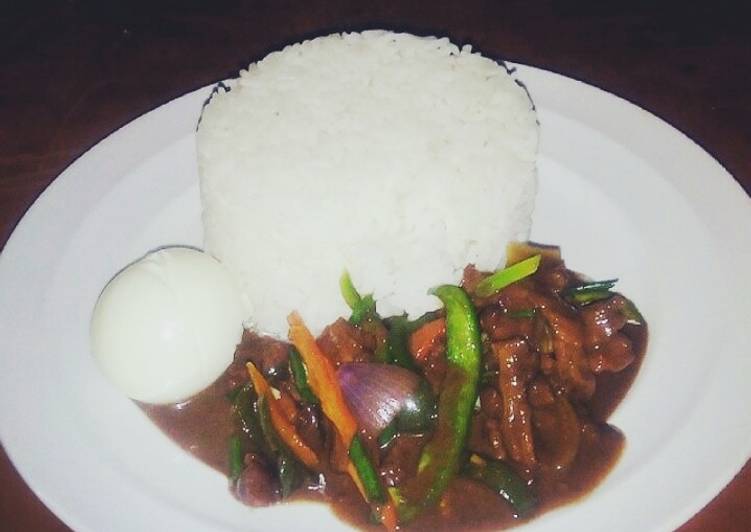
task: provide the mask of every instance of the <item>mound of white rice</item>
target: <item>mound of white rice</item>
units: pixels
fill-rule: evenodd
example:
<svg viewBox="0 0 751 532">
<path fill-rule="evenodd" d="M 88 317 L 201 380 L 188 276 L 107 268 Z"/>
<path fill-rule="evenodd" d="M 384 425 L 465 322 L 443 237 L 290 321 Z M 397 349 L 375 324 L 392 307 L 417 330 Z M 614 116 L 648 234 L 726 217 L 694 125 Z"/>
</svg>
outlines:
<svg viewBox="0 0 751 532">
<path fill-rule="evenodd" d="M 348 311 L 339 294 L 338 279 L 345 268 L 362 293 L 374 292 L 383 315 L 406 309 L 412 316 L 437 307 L 439 303 L 425 292 L 434 285 L 459 282 L 462 268 L 471 261 L 484 270 L 498 267 L 507 241 L 528 237 L 536 188 L 537 121 L 529 96 L 500 64 L 446 40 L 380 31 L 337 34 L 289 46 L 248 67 L 231 85 L 231 90 L 215 95 L 203 113 L 197 136 L 206 250 L 221 260 L 236 277 L 252 308 L 251 320 L 260 331 L 286 336 L 286 314 L 296 308 L 315 332 Z"/>
</svg>

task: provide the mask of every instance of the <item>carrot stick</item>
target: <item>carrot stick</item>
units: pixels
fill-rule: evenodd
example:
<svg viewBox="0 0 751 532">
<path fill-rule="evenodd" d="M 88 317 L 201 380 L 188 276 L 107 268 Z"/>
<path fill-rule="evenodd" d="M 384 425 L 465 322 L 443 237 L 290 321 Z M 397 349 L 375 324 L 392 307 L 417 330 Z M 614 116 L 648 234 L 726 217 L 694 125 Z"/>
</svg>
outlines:
<svg viewBox="0 0 751 532">
<path fill-rule="evenodd" d="M 441 336 L 445 336 L 446 330 L 446 326 L 445 319 L 441 318 L 430 321 L 412 333 L 409 339 L 409 346 L 410 352 L 414 358 L 418 360 L 426 356 L 427 352 L 438 340 Z"/>
<path fill-rule="evenodd" d="M 257 395 L 260 396 L 264 396 L 271 393 L 271 389 L 268 383 L 261 373 L 260 373 L 252 362 L 247 362 L 246 367 L 252 383 Z M 270 403 L 277 398 L 274 397 L 270 402 Z"/>
<path fill-rule="evenodd" d="M 314 338 L 297 313 L 293 312 L 287 319 L 290 325 L 289 338 L 301 355 L 307 367 L 309 383 L 313 391 L 320 400 L 323 411 L 327 418 L 331 420 L 343 442 L 348 446 L 357 432 L 357 423 L 344 398 L 336 374 L 334 366 L 318 346 Z"/>
<path fill-rule="evenodd" d="M 265 397 L 269 408 L 269 412 L 272 424 L 282 440 L 296 457 L 307 466 L 312 469 L 317 469 L 319 465 L 318 459 L 314 452 L 306 445 L 294 427 L 287 418 L 282 410 L 277 398 L 275 398 L 267 381 L 257 369 L 252 362 L 248 362 L 246 366 L 255 390 L 258 395 Z"/>
<path fill-rule="evenodd" d="M 287 419 L 290 423 L 294 423 L 298 412 L 294 400 L 287 392 L 281 391 L 280 397 L 278 399 L 278 403 L 281 409 Z"/>
<path fill-rule="evenodd" d="M 298 313 L 294 312 L 288 316 L 289 330 L 289 339 L 296 347 L 307 367 L 309 384 L 315 395 L 319 398 L 324 414 L 334 425 L 345 446 L 349 447 L 357 433 L 357 422 L 345 400 L 337 378 L 334 366 L 317 344 L 314 337 L 306 327 Z M 382 504 L 376 504 L 375 509 L 386 529 L 390 531 L 396 530 L 397 524 L 397 513 L 394 504 L 390 502 Z M 348 472 L 364 499 L 369 501 L 354 463 L 350 460 L 347 468 Z"/>
<path fill-rule="evenodd" d="M 397 530 L 398 524 L 398 515 L 396 507 L 391 501 L 378 508 L 378 513 L 381 518 L 381 524 L 390 532 Z"/>
</svg>

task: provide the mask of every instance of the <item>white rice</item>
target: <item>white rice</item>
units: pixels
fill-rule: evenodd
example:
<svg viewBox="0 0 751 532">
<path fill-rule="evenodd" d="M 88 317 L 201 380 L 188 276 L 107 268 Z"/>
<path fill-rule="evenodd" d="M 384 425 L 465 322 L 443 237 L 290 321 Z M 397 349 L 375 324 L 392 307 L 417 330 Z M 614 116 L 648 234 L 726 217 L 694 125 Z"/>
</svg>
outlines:
<svg viewBox="0 0 751 532">
<path fill-rule="evenodd" d="M 508 241 L 528 237 L 536 189 L 537 122 L 531 100 L 502 65 L 471 51 L 469 46 L 460 49 L 447 40 L 380 31 L 336 34 L 289 46 L 248 67 L 231 85 L 231 91 L 216 94 L 204 111 L 197 136 L 206 250 L 222 261 L 235 276 L 251 306 L 251 320 L 260 331 L 286 336 L 286 315 L 296 308 L 315 332 L 348 310 L 339 295 L 338 278 L 346 268 L 361 292 L 374 292 L 382 315 L 404 310 L 413 315 L 438 307 L 438 302 L 425 292 L 434 285 L 459 282 L 462 268 L 471 261 L 484 270 L 498 267 Z"/>
</svg>

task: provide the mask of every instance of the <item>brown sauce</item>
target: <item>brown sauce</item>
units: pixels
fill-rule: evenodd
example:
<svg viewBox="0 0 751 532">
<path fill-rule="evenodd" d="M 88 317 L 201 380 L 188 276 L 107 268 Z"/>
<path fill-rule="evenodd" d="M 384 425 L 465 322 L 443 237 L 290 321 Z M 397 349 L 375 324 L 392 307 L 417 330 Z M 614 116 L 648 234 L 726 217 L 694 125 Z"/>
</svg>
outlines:
<svg viewBox="0 0 751 532">
<path fill-rule="evenodd" d="M 622 332 L 633 342 L 633 347 L 636 358 L 630 366 L 617 373 L 602 373 L 597 378 L 597 385 L 594 395 L 590 401 L 590 415 L 596 420 L 603 422 L 607 420 L 624 398 L 634 381 L 642 364 L 648 341 L 648 329 L 646 325 L 641 326 L 627 325 Z"/>
<path fill-rule="evenodd" d="M 141 408 L 163 432 L 184 449 L 215 469 L 225 474 L 228 472 L 228 462 L 227 443 L 234 429 L 231 404 L 226 395 L 228 388 L 228 372 L 224 373 L 216 382 L 188 401 L 175 405 L 154 405 L 138 403 Z"/>
<path fill-rule="evenodd" d="M 646 325 L 627 325 L 619 331 L 631 341 L 634 361 L 620 372 L 601 372 L 595 376 L 596 386 L 594 394 L 585 402 L 574 403 L 581 426 L 579 446 L 574 460 L 563 473 L 540 466 L 533 472 L 516 467 L 520 475 L 528 479 L 539 502 L 534 512 L 520 519 L 515 516 L 512 507 L 485 485 L 462 477 L 455 478 L 436 507 L 424 513 L 406 527 L 411 530 L 487 530 L 515 526 L 555 507 L 580 498 L 590 492 L 615 465 L 625 445 L 625 438 L 621 432 L 605 422 L 621 401 L 637 375 L 645 353 L 648 335 Z M 236 360 L 214 384 L 185 403 L 170 406 L 140 405 L 154 423 L 185 450 L 224 474 L 228 473 L 228 441 L 235 428 L 228 392 L 237 386 L 239 374 L 243 374 L 246 357 L 236 355 Z M 315 500 L 329 503 L 340 518 L 362 529 L 383 530 L 369 520 L 370 511 L 347 474 L 325 469 L 325 487 L 311 483 L 308 488 L 298 489 L 288 500 Z M 248 333 L 238 352 L 245 354 L 257 347 L 263 351 L 275 342 Z"/>
</svg>

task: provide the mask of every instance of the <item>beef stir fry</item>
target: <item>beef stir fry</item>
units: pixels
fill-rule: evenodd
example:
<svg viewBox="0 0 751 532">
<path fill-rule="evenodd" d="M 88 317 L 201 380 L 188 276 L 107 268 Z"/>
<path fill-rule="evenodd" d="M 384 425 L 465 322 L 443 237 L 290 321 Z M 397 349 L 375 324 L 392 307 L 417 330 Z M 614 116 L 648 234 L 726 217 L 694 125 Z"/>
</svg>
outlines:
<svg viewBox="0 0 751 532">
<path fill-rule="evenodd" d="M 339 318 L 314 339 L 296 313 L 290 316 L 290 343 L 246 331 L 231 366 L 218 382 L 179 408 L 143 406 L 162 429 L 203 460 L 227 473 L 233 494 L 247 505 L 260 506 L 302 497 L 329 500 L 340 514 L 362 527 L 455 529 L 509 526 L 590 491 L 616 461 L 624 442 L 621 433 L 605 422 L 634 379 L 646 345 L 646 323 L 632 302 L 613 290 L 616 281 L 589 282 L 565 267 L 557 248 L 518 244 L 509 247 L 509 267 L 491 275 L 467 265 L 460 286 L 441 286 L 432 292 L 443 302 L 443 309 L 410 321 L 406 316 L 380 317 L 372 296 L 360 296 L 346 275 L 341 279 L 342 294 L 353 312 L 348 319 Z"/>
</svg>

